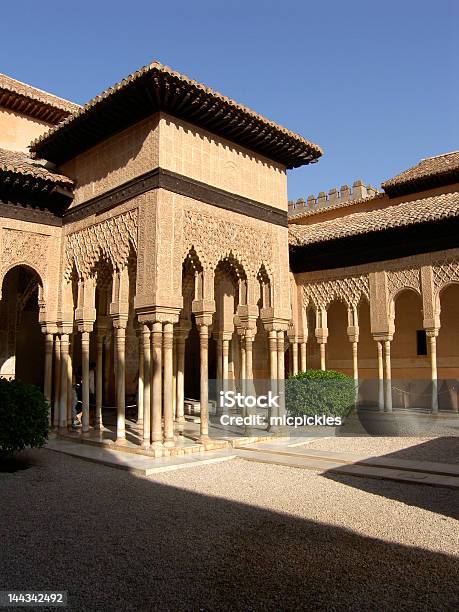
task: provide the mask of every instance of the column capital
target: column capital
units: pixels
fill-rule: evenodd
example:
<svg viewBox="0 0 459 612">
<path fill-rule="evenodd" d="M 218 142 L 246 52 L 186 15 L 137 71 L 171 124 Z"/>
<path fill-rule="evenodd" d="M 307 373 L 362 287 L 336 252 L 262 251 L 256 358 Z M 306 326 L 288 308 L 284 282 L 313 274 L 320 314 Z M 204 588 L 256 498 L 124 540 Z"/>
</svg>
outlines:
<svg viewBox="0 0 459 612">
<path fill-rule="evenodd" d="M 41 324 L 41 329 L 42 333 L 46 334 L 50 334 L 54 335 L 59 333 L 58 327 L 58 323 L 46 323 L 46 322 Z"/>
<path fill-rule="evenodd" d="M 263 323 L 263 325 L 266 331 L 284 331 L 288 330 L 290 323 L 291 317 L 291 313 L 284 317 L 282 316 L 278 316 L 280 312 L 279 310 L 275 312 L 274 308 L 270 307 L 271 308 L 264 308 L 260 309 L 260 317 Z"/>
<path fill-rule="evenodd" d="M 325 344 L 327 343 L 328 335 L 328 328 L 317 328 L 315 329 L 315 333 L 316 339 L 318 344 Z"/>
<path fill-rule="evenodd" d="M 426 332 L 426 336 L 430 338 L 431 337 L 437 337 L 439 333 L 440 329 L 439 327 L 428 327 L 424 326 L 425 332 Z"/>
<path fill-rule="evenodd" d="M 376 333 L 372 334 L 373 339 L 377 342 L 391 342 L 393 339 L 393 334 L 381 333 Z"/>
<path fill-rule="evenodd" d="M 78 322 L 77 320 L 78 330 L 80 332 L 87 332 L 89 333 L 93 331 L 94 327 L 94 320 L 79 320 Z"/>
<path fill-rule="evenodd" d="M 127 326 L 128 319 L 128 315 L 126 314 L 118 314 L 112 317 L 112 322 L 114 329 L 125 329 Z"/>
<path fill-rule="evenodd" d="M 164 305 L 166 306 L 154 306 L 148 309 L 137 311 L 137 318 L 140 323 L 169 323 L 176 324 L 179 320 L 180 308 Z"/>
<path fill-rule="evenodd" d="M 230 341 L 232 337 L 233 333 L 232 331 L 228 331 L 220 330 L 222 331 L 213 332 L 213 337 L 217 340 L 225 341 L 224 340 Z"/>
<path fill-rule="evenodd" d="M 192 311 L 195 316 L 196 323 L 199 327 L 212 325 L 213 315 L 216 309 L 215 306 L 215 300 L 194 300 L 192 303 Z"/>
<path fill-rule="evenodd" d="M 358 342 L 359 340 L 359 326 L 348 326 L 347 329 L 347 334 L 350 342 Z"/>
<path fill-rule="evenodd" d="M 60 321 L 58 324 L 58 333 L 61 334 L 66 334 L 70 335 L 74 332 L 74 327 L 73 322 L 65 321 Z"/>
<path fill-rule="evenodd" d="M 256 328 L 257 320 L 259 316 L 259 306 L 252 304 L 248 304 L 244 305 L 239 305 L 237 308 L 237 314 L 240 324 L 247 329 L 252 329 Z"/>
</svg>

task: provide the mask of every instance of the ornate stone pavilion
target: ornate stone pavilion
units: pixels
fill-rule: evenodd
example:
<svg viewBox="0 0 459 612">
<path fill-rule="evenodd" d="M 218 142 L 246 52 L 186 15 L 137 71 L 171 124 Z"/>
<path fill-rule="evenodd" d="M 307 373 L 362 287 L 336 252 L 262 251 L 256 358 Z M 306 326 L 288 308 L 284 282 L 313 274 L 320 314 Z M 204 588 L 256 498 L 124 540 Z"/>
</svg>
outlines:
<svg viewBox="0 0 459 612">
<path fill-rule="evenodd" d="M 330 367 L 352 373 L 361 381 L 378 380 L 378 402 L 389 411 L 399 400 L 391 378 L 429 380 L 429 405 L 439 409 L 439 379 L 456 379 L 459 372 L 458 338 L 457 240 L 459 153 L 429 159 L 382 185 L 384 194 L 372 189 L 361 197 L 337 198 L 288 213 L 286 170 L 316 161 L 322 154 L 320 147 L 198 83 L 154 61 L 81 107 L 3 75 L 0 81 L 0 375 L 21 378 L 41 386 L 52 407 L 51 423 L 63 433 L 71 423 L 72 379 L 83 375 L 83 433 L 102 428 L 102 406 L 116 406 L 116 433 L 119 444 L 126 438 L 125 413 L 133 404 L 145 448 L 172 448 L 184 424 L 184 397 L 200 400 L 200 441 L 206 443 L 209 433 L 209 379 L 230 380 L 283 379 L 287 367 L 292 372 L 309 367 Z M 95 370 L 94 410 L 90 405 L 90 370 Z M 402 390 L 404 406 L 409 390 Z"/>
</svg>

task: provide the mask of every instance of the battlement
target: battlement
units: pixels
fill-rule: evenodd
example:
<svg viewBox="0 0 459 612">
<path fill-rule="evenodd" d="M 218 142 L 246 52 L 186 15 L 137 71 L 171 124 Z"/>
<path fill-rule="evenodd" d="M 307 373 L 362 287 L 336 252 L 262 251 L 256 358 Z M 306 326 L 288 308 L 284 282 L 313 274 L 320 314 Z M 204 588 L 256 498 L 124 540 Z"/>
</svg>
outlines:
<svg viewBox="0 0 459 612">
<path fill-rule="evenodd" d="M 288 214 L 291 215 L 312 210 L 316 210 L 330 206 L 358 199 L 371 197 L 380 192 L 370 184 L 366 185 L 362 180 L 355 180 L 352 186 L 352 190 L 348 185 L 343 185 L 340 189 L 336 188 L 332 188 L 327 193 L 323 191 L 319 193 L 317 197 L 314 195 L 309 195 L 307 199 L 301 198 L 295 201 L 289 201 L 288 206 Z"/>
</svg>

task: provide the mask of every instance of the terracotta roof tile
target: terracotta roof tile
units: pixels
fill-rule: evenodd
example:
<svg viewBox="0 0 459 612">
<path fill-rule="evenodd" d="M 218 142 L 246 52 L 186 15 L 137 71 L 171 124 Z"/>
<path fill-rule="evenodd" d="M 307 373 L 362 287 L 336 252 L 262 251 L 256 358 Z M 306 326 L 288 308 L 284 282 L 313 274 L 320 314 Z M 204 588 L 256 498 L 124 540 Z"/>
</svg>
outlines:
<svg viewBox="0 0 459 612">
<path fill-rule="evenodd" d="M 436 221 L 459 216 L 459 192 L 453 192 L 430 197 L 414 201 L 407 202 L 377 210 L 355 213 L 320 223 L 305 225 L 293 224 L 289 226 L 289 242 L 291 246 L 302 246 L 365 234 L 382 231 L 386 229 Z"/>
<path fill-rule="evenodd" d="M 47 163 L 42 160 L 36 160 L 32 159 L 25 154 L 20 152 L 3 149 L 0 148 L 0 173 L 10 173 L 41 180 L 45 182 L 52 183 L 68 188 L 73 187 L 73 181 L 66 176 L 52 172 L 42 164 Z"/>
<path fill-rule="evenodd" d="M 424 159 L 415 166 L 382 183 L 382 188 L 390 195 L 394 195 L 411 192 L 448 183 L 459 181 L 459 151 L 456 151 Z"/>
<path fill-rule="evenodd" d="M 57 124 L 68 116 L 81 108 L 81 106 L 17 80 L 4 74 L 0 73 L 0 106 L 33 117 L 37 118 L 51 124 Z"/>
<path fill-rule="evenodd" d="M 94 98 L 61 123 L 34 141 L 31 146 L 32 151 L 57 163 L 95 144 L 116 131 L 124 128 L 135 120 L 161 110 L 183 118 L 261 153 L 269 158 L 277 160 L 289 167 L 297 167 L 319 158 L 324 153 L 320 147 L 244 106 L 204 85 L 157 62 L 153 62 L 130 75 Z M 85 123 L 91 122 L 91 130 Z"/>
</svg>

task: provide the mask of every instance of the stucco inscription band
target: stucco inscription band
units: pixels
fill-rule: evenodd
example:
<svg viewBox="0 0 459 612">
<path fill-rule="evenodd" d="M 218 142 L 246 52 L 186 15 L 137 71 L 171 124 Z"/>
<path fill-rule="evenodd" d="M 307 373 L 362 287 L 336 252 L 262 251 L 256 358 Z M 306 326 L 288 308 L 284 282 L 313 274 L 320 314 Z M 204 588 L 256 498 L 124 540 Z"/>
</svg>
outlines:
<svg viewBox="0 0 459 612">
<path fill-rule="evenodd" d="M 170 191 L 214 206 L 281 226 L 288 227 L 287 214 L 281 210 L 272 207 L 226 191 L 161 168 L 155 169 L 131 180 L 70 210 L 64 214 L 64 223 L 74 222 L 85 217 L 90 214 L 100 214 L 111 209 L 128 200 L 154 189 L 162 188 Z"/>
</svg>

